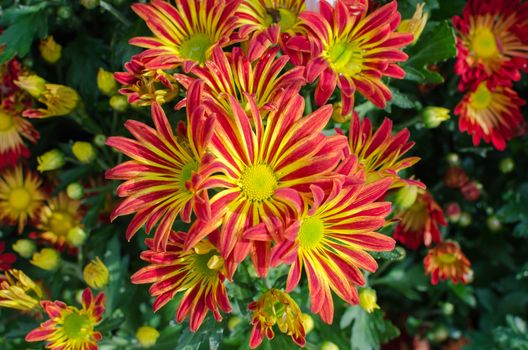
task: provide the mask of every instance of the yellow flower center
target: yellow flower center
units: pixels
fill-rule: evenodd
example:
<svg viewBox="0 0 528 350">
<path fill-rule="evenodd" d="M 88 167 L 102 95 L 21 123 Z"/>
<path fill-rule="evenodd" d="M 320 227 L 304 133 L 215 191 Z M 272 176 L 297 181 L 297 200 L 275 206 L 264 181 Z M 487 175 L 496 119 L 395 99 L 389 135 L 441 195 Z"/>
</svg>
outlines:
<svg viewBox="0 0 528 350">
<path fill-rule="evenodd" d="M 0 111 L 0 132 L 5 131 L 9 131 L 7 130 L 11 129 L 14 124 L 14 121 L 12 116 L 8 114 L 1 110 Z"/>
<path fill-rule="evenodd" d="M 194 255 L 194 259 L 192 267 L 199 275 L 207 277 L 214 277 L 218 275 L 217 271 L 223 267 L 224 261 L 222 257 L 218 255 L 216 249 L 212 249 L 205 254 L 199 254 L 202 252 L 198 252 Z"/>
<path fill-rule="evenodd" d="M 408 209 L 404 213 L 402 219 L 402 223 L 406 229 L 415 232 L 421 230 L 424 226 L 428 217 L 428 213 L 425 201 L 420 200 L 416 200 L 414 204 Z"/>
<path fill-rule="evenodd" d="M 30 192 L 26 189 L 22 187 L 21 188 L 17 188 L 12 191 L 9 195 L 8 202 L 11 208 L 16 209 L 14 210 L 22 211 L 26 210 L 29 206 L 31 202 L 31 196 Z"/>
<path fill-rule="evenodd" d="M 73 341 L 77 340 L 77 341 L 85 339 L 91 335 L 93 331 L 93 324 L 88 316 L 81 314 L 78 312 L 74 312 L 65 316 L 63 323 L 63 330 L 68 340 Z"/>
<path fill-rule="evenodd" d="M 457 259 L 456 255 L 448 253 L 444 253 L 446 254 L 442 254 L 438 255 L 438 259 L 441 264 L 446 265 L 450 265 L 456 261 Z"/>
<path fill-rule="evenodd" d="M 274 23 L 278 23 L 282 32 L 288 31 L 290 29 L 294 27 L 297 22 L 297 14 L 296 14 L 288 9 L 282 8 L 277 9 L 271 8 L 266 9 L 268 15 L 264 23 L 269 26 Z"/>
<path fill-rule="evenodd" d="M 49 227 L 51 232 L 58 236 L 67 237 L 68 233 L 74 226 L 74 220 L 73 216 L 69 213 L 60 211 L 52 212 L 49 222 Z"/>
<path fill-rule="evenodd" d="M 472 108 L 480 110 L 480 109 L 484 109 L 488 108 L 488 107 L 492 101 L 492 94 L 491 92 L 487 87 L 485 82 L 480 84 L 476 90 L 470 97 L 470 104 Z"/>
<path fill-rule="evenodd" d="M 324 224 L 322 220 L 317 217 L 313 216 L 304 219 L 300 227 L 298 237 L 300 246 L 306 250 L 310 250 L 316 248 L 320 243 L 324 236 Z"/>
<path fill-rule="evenodd" d="M 198 170 L 198 163 L 196 162 L 191 162 L 193 163 L 188 163 L 183 166 L 181 172 L 179 179 L 179 183 L 181 191 L 187 191 L 186 182 L 190 180 L 193 172 Z"/>
<path fill-rule="evenodd" d="M 206 54 L 208 49 L 212 46 L 213 42 L 208 35 L 202 33 L 198 33 L 193 35 L 188 39 L 181 44 L 180 49 L 180 54 L 183 58 L 199 62 L 200 63 L 204 63 L 207 58 Z"/>
<path fill-rule="evenodd" d="M 472 42 L 472 49 L 478 57 L 485 58 L 489 58 L 495 56 L 499 54 L 495 36 L 489 28 L 484 27 L 477 30 L 473 37 Z"/>
<path fill-rule="evenodd" d="M 336 41 L 327 49 L 327 58 L 333 70 L 346 76 L 354 76 L 363 70 L 363 52 L 357 44 L 353 42 Z"/>
<path fill-rule="evenodd" d="M 241 175 L 239 181 L 239 186 L 243 195 L 251 201 L 263 201 L 269 199 L 274 193 L 277 187 L 278 183 L 276 176 L 271 167 L 266 164 L 255 164 L 257 165 L 248 166 Z"/>
</svg>

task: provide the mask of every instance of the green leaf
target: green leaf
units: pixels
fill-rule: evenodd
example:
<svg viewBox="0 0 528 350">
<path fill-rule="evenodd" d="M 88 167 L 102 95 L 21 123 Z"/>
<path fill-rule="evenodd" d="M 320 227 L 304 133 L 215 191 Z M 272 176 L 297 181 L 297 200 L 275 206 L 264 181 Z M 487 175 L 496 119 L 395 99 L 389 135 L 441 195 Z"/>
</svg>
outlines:
<svg viewBox="0 0 528 350">
<path fill-rule="evenodd" d="M 382 344 L 400 335 L 399 329 L 389 320 L 384 318 L 385 316 L 383 311 L 377 310 L 372 313 L 368 313 L 358 306 L 354 306 L 349 309 L 353 321 L 351 336 L 351 350 L 374 350 L 379 349 Z"/>
<path fill-rule="evenodd" d="M 45 9 L 47 5 L 47 1 L 43 1 L 38 4 L 30 6 L 25 6 L 9 8 L 0 15 L 0 26 L 7 27 L 0 36 L 0 44 L 5 44 L 5 49 L 0 54 L 0 63 L 4 63 L 16 55 L 23 58 L 29 51 L 33 40 L 36 36 L 43 38 L 47 36 L 47 17 L 45 14 Z"/>
</svg>

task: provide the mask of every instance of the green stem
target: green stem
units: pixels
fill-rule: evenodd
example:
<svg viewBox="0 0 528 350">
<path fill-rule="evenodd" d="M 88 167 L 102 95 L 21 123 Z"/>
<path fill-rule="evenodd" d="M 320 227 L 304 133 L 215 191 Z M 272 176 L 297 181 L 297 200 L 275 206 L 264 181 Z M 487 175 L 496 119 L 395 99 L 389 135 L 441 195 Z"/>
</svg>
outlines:
<svg viewBox="0 0 528 350">
<path fill-rule="evenodd" d="M 110 4 L 103 0 L 100 3 L 101 8 L 109 12 L 121 22 L 126 26 L 129 27 L 133 24 L 127 19 L 117 10 Z"/>
</svg>

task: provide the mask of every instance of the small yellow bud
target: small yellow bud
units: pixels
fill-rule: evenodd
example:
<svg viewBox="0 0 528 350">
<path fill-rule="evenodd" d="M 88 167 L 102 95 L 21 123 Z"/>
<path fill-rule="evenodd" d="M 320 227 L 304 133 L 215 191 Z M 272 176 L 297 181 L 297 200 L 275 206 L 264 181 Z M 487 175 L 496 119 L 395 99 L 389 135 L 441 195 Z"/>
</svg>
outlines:
<svg viewBox="0 0 528 350">
<path fill-rule="evenodd" d="M 308 314 L 304 313 L 302 315 L 302 320 L 305 331 L 305 334 L 307 334 L 313 330 L 314 328 L 314 321 L 312 317 Z"/>
<path fill-rule="evenodd" d="M 128 106 L 128 102 L 126 97 L 121 95 L 115 95 L 110 98 L 109 103 L 112 109 L 118 112 L 123 112 L 127 110 Z"/>
<path fill-rule="evenodd" d="M 143 326 L 139 328 L 138 328 L 136 332 L 136 337 L 141 347 L 145 348 L 149 348 L 155 345 L 160 335 L 160 334 L 155 328 L 148 326 Z"/>
<path fill-rule="evenodd" d="M 39 252 L 35 252 L 32 257 L 30 263 L 42 269 L 50 271 L 51 270 L 55 270 L 58 266 L 60 262 L 60 255 L 55 249 L 49 248 L 44 248 Z"/>
<path fill-rule="evenodd" d="M 378 304 L 377 303 L 377 296 L 376 291 L 370 288 L 363 288 L 359 293 L 360 306 L 366 311 L 366 312 L 371 313 L 376 309 L 380 308 Z"/>
<path fill-rule="evenodd" d="M 66 189 L 66 192 L 69 198 L 72 199 L 77 200 L 81 199 L 84 193 L 84 189 L 82 185 L 78 182 L 74 182 L 74 183 L 69 184 Z"/>
<path fill-rule="evenodd" d="M 87 237 L 86 233 L 82 228 L 78 227 L 73 227 L 75 228 L 70 229 L 67 234 L 67 241 L 76 247 L 79 247 L 83 245 Z"/>
<path fill-rule="evenodd" d="M 417 199 L 418 191 L 418 186 L 409 185 L 405 186 L 398 190 L 396 194 L 395 203 L 402 209 L 406 209 L 412 206 L 416 200 Z"/>
<path fill-rule="evenodd" d="M 439 126 L 443 121 L 449 120 L 450 116 L 450 110 L 446 108 L 430 106 L 423 109 L 422 114 L 422 118 L 424 125 L 428 128 L 435 128 Z"/>
<path fill-rule="evenodd" d="M 90 10 L 95 8 L 100 5 L 100 0 L 80 0 L 81 5 L 85 7 L 86 9 Z"/>
<path fill-rule="evenodd" d="M 401 33 L 408 33 L 413 34 L 413 40 L 412 44 L 416 43 L 420 37 L 424 29 L 428 19 L 428 12 L 424 13 L 423 10 L 425 3 L 420 3 L 422 4 L 417 4 L 415 12 L 411 19 L 402 20 L 398 26 L 397 31 Z"/>
<path fill-rule="evenodd" d="M 19 76 L 15 83 L 18 87 L 27 92 L 35 98 L 38 98 L 45 91 L 46 87 L 46 81 L 42 78 L 36 75 L 28 75 L 24 76 Z"/>
<path fill-rule="evenodd" d="M 342 106 L 341 102 L 338 102 L 333 104 L 333 108 L 332 119 L 337 123 L 343 123 L 351 119 L 351 114 L 343 116 L 342 113 Z"/>
<path fill-rule="evenodd" d="M 53 149 L 45 153 L 37 158 L 38 165 L 37 170 L 42 173 L 42 172 L 54 170 L 61 168 L 65 163 L 65 161 L 63 153 L 57 149 Z"/>
<path fill-rule="evenodd" d="M 340 350 L 339 346 L 332 342 L 328 341 L 324 341 L 321 345 L 320 350 Z"/>
<path fill-rule="evenodd" d="M 115 80 L 112 72 L 107 71 L 102 68 L 99 68 L 97 76 L 97 85 L 100 91 L 104 94 L 108 96 L 112 96 L 117 90 L 117 84 Z"/>
<path fill-rule="evenodd" d="M 12 249 L 22 257 L 27 259 L 31 258 L 36 249 L 36 245 L 32 240 L 26 239 L 19 239 L 12 245 Z"/>
<path fill-rule="evenodd" d="M 54 40 L 53 36 L 49 36 L 49 37 L 45 39 L 40 41 L 39 48 L 40 53 L 44 60 L 49 63 L 52 64 L 56 63 L 61 57 L 62 46 Z"/>
<path fill-rule="evenodd" d="M 96 155 L 95 150 L 91 143 L 88 142 L 78 141 L 72 145 L 72 152 L 74 155 L 80 162 L 85 163 L 89 163 L 93 161 L 95 159 Z"/>
<path fill-rule="evenodd" d="M 98 256 L 96 258 L 86 265 L 83 271 L 83 275 L 84 279 L 88 286 L 95 289 L 101 289 L 105 287 L 108 283 L 109 279 L 109 272 L 107 268 Z"/>
<path fill-rule="evenodd" d="M 229 318 L 228 322 L 228 326 L 227 324 L 229 330 L 232 331 L 240 324 L 242 320 L 241 318 L 237 316 L 232 316 L 234 317 Z"/>
</svg>

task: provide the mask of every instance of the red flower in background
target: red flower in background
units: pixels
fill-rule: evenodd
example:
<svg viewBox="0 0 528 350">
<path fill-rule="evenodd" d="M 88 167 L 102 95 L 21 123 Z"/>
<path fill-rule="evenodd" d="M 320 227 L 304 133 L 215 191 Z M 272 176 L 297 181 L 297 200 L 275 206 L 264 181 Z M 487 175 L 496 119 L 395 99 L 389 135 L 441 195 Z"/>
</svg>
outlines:
<svg viewBox="0 0 528 350">
<path fill-rule="evenodd" d="M 431 275 L 431 284 L 436 285 L 440 279 L 440 281 L 450 279 L 455 283 L 468 283 L 471 276 L 470 262 L 463 253 L 458 243 L 453 241 L 445 241 L 430 249 L 424 260 L 424 263 L 426 275 Z"/>
<path fill-rule="evenodd" d="M 16 255 L 12 253 L 3 253 L 5 249 L 5 243 L 4 241 L 0 241 L 0 271 L 4 271 L 8 270 L 12 268 L 12 264 L 16 261 Z"/>
</svg>

